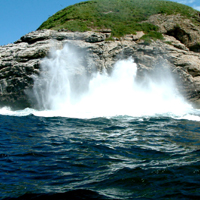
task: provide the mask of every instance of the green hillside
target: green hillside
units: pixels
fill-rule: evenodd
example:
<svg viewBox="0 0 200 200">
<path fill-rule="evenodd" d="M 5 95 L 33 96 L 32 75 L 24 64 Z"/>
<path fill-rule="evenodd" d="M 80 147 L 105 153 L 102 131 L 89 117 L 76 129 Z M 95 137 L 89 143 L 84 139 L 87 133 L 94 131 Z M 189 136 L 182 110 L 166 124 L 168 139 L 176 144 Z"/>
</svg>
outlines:
<svg viewBox="0 0 200 200">
<path fill-rule="evenodd" d="M 57 30 L 62 29 L 66 29 L 70 31 L 78 31 L 82 32 L 90 30 L 111 29 L 112 36 L 120 37 L 126 34 L 133 34 L 137 31 L 143 31 L 155 37 L 160 37 L 160 35 L 155 33 L 159 28 L 149 23 L 140 23 L 143 21 L 147 20 L 149 16 L 156 14 L 167 14 L 167 15 L 180 13 L 181 15 L 191 19 L 195 24 L 199 12 L 190 7 L 177 3 L 169 1 L 157 0 L 94 0 L 90 1 L 87 1 L 70 6 L 58 12 L 52 16 L 37 29 L 52 29 Z"/>
</svg>

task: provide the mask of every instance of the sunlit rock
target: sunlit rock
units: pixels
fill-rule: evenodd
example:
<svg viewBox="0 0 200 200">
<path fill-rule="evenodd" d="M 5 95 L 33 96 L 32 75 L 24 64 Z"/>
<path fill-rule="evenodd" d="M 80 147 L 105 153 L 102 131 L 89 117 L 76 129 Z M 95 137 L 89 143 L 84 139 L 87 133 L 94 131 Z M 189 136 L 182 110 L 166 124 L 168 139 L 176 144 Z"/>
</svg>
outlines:
<svg viewBox="0 0 200 200">
<path fill-rule="evenodd" d="M 160 25 L 160 29 L 164 36 L 164 40 L 153 40 L 148 44 L 139 38 L 143 37 L 143 33 L 139 32 L 135 35 L 128 35 L 123 38 L 115 40 L 108 40 L 109 33 L 105 31 L 95 32 L 69 32 L 65 30 L 61 30 L 57 31 L 53 30 L 45 30 L 32 32 L 24 36 L 14 44 L 10 44 L 0 47 L 0 86 L 1 90 L 0 95 L 0 101 L 1 105 L 7 105 L 23 107 L 30 106 L 25 91 L 31 89 L 33 86 L 33 79 L 34 75 L 39 74 L 41 61 L 45 56 L 49 56 L 50 49 L 62 49 L 65 44 L 68 43 L 74 45 L 79 51 L 84 52 L 84 56 L 76 59 L 81 59 L 85 62 L 82 64 L 90 74 L 95 66 L 100 71 L 106 70 L 109 74 L 117 60 L 129 58 L 131 55 L 138 67 L 137 79 L 141 81 L 144 76 L 143 73 L 149 73 L 157 67 L 163 62 L 167 62 L 176 78 L 178 88 L 185 98 L 193 102 L 197 102 L 200 97 L 200 83 L 199 85 L 200 70 L 199 66 L 200 62 L 200 56 L 197 50 L 192 49 L 195 45 L 195 40 L 194 40 L 199 33 L 199 28 L 194 26 L 191 22 L 183 21 L 182 28 L 185 32 L 193 38 L 190 42 L 186 42 L 171 33 L 175 26 L 174 24 L 181 16 L 167 17 L 168 25 L 164 22 L 163 16 L 158 16 L 154 22 L 156 24 L 162 22 Z M 148 20 L 152 21 L 156 18 L 153 17 Z"/>
</svg>

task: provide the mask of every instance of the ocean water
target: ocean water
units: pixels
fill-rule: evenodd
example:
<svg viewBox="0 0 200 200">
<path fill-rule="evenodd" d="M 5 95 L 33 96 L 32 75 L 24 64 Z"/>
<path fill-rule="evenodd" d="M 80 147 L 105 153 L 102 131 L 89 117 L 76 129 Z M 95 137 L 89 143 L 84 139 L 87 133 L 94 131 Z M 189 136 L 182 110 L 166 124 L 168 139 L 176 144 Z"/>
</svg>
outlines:
<svg viewBox="0 0 200 200">
<path fill-rule="evenodd" d="M 1 123 L 0 136 L 0 199 L 116 199 L 200 199 L 200 111 L 192 107 L 181 95 L 177 90 L 175 79 L 170 72 L 169 67 L 164 64 L 156 69 L 153 75 L 146 75 L 141 83 L 136 80 L 137 67 L 132 58 L 117 61 L 111 74 L 93 72 L 89 77 L 78 61 L 78 54 L 67 45 L 61 50 L 52 50 L 50 57 L 43 59 L 40 76 L 34 77 L 35 81 L 33 91 L 26 91 L 33 104 L 33 108 L 27 108 L 23 110 L 13 111 L 7 107 L 0 108 L 0 119 Z M 82 76 L 77 78 L 77 73 L 80 69 Z"/>
</svg>

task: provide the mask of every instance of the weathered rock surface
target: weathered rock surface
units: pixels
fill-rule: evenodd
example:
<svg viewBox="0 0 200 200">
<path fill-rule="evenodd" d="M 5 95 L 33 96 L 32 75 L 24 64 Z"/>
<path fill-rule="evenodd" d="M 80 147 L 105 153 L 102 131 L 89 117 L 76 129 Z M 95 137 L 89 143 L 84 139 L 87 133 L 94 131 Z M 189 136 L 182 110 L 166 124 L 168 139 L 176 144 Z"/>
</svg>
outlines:
<svg viewBox="0 0 200 200">
<path fill-rule="evenodd" d="M 176 23 L 180 20 L 180 16 L 164 16 L 153 16 L 148 20 L 157 25 L 159 24 L 160 30 L 164 36 L 164 40 L 152 41 L 149 45 L 140 39 L 144 33 L 139 31 L 136 35 L 128 35 L 123 38 L 112 41 L 107 40 L 110 36 L 110 32 L 82 32 L 84 33 L 63 31 L 45 30 L 32 32 L 24 36 L 13 44 L 9 44 L 4 46 L 0 46 L 0 105 L 9 105 L 14 108 L 23 108 L 31 105 L 24 91 L 33 87 L 33 74 L 40 74 L 40 67 L 41 59 L 48 55 L 49 50 L 53 47 L 60 49 L 67 43 L 72 44 L 87 53 L 87 58 L 81 60 L 86 67 L 95 65 L 100 70 L 105 68 L 109 71 L 112 70 L 113 64 L 119 59 L 127 58 L 131 56 L 133 57 L 138 66 L 138 81 L 142 80 L 144 72 L 152 71 L 154 67 L 158 67 L 164 63 L 169 66 L 176 77 L 178 90 L 189 100 L 196 103 L 200 100 L 200 56 L 199 52 L 200 36 L 200 30 L 198 26 L 193 25 L 191 21 L 183 20 L 178 28 Z"/>
<path fill-rule="evenodd" d="M 198 25 L 193 24 L 191 20 L 187 19 L 180 15 L 166 15 L 156 14 L 158 15 L 153 15 L 149 18 L 147 22 L 148 22 L 155 25 L 159 27 L 161 33 L 174 37 L 186 46 L 191 50 L 197 52 L 199 52 L 200 50 L 200 29 Z"/>
</svg>

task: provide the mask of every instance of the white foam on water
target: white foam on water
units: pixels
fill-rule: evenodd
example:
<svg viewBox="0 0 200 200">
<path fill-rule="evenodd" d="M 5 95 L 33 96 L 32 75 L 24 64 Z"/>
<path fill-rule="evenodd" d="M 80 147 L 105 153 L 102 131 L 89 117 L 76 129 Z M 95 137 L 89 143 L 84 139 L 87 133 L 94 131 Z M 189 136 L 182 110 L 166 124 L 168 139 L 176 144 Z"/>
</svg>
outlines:
<svg viewBox="0 0 200 200">
<path fill-rule="evenodd" d="M 184 99 L 177 91 L 175 81 L 166 66 L 160 66 L 156 76 L 146 76 L 143 82 L 138 83 L 136 80 L 137 66 L 132 58 L 124 60 L 119 60 L 115 65 L 111 74 L 107 74 L 106 72 L 95 72 L 92 77 L 88 77 L 85 69 L 79 61 L 79 55 L 77 54 L 75 49 L 71 49 L 70 45 L 65 45 L 63 49 L 59 50 L 52 50 L 50 56 L 43 59 L 41 67 L 41 74 L 35 77 L 34 86 L 30 98 L 35 100 L 36 109 L 27 109 L 20 111 L 13 111 L 8 108 L 4 108 L 0 109 L 0 114 L 11 115 L 19 115 L 21 116 L 31 114 L 48 117 L 56 116 L 80 118 L 107 117 L 118 116 L 122 115 L 136 117 L 155 116 L 159 115 L 180 118 L 185 118 L 200 121 L 200 117 L 192 114 L 199 112 L 188 103 Z M 81 73 L 81 79 L 75 79 L 77 73 Z M 166 69 L 159 70 L 164 67 Z"/>
</svg>

